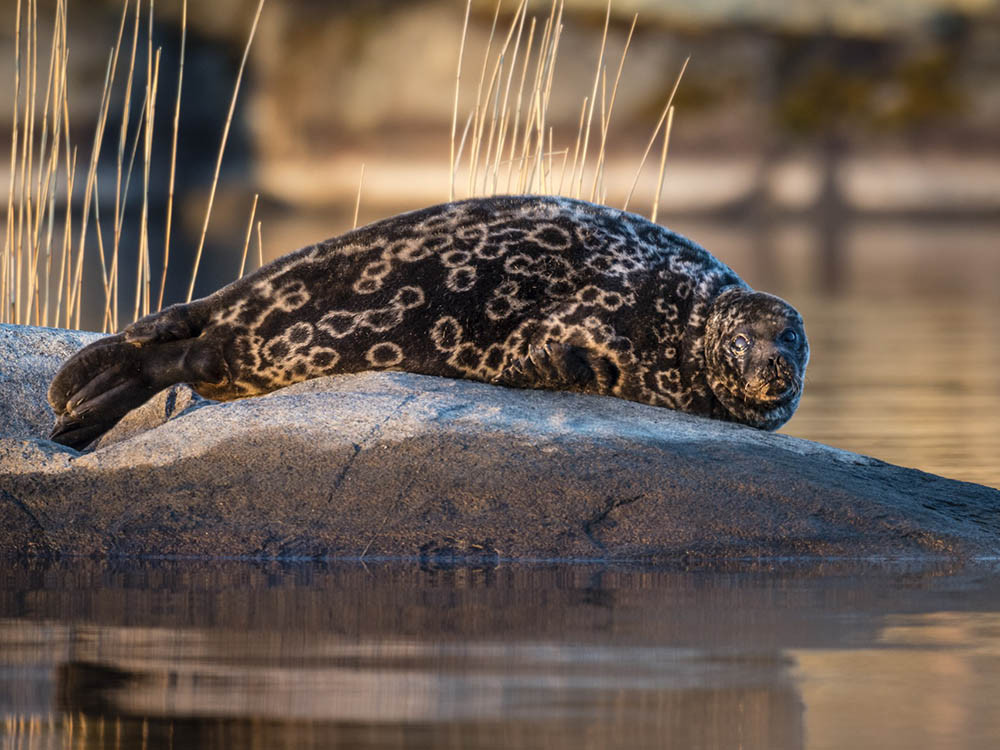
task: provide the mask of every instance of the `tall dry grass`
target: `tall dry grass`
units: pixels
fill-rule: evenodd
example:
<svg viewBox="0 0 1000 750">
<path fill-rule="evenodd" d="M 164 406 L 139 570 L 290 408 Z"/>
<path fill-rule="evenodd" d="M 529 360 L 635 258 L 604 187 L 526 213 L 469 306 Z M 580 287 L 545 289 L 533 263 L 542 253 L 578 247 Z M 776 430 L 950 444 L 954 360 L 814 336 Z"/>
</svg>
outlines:
<svg viewBox="0 0 1000 750">
<path fill-rule="evenodd" d="M 490 34 L 481 60 L 471 108 L 459 137 L 459 112 L 471 0 L 467 0 L 458 61 L 452 118 L 449 199 L 459 198 L 457 185 L 466 183 L 465 197 L 513 192 L 553 194 L 606 203 L 605 170 L 612 118 L 638 16 L 633 17 L 610 87 L 608 83 L 608 38 L 613 0 L 607 3 L 591 88 L 583 97 L 577 132 L 557 135 L 548 120 L 549 107 L 563 26 L 564 0 L 551 0 L 546 17 L 528 16 L 528 0 L 519 0 L 505 28 L 498 28 L 504 1 L 496 2 Z M 663 131 L 663 142 L 650 218 L 656 221 L 664 178 L 673 113 L 673 100 L 688 63 L 685 59 L 651 135 L 623 207 L 628 208 L 652 148 Z M 504 40 L 495 47 L 495 39 Z"/>
<path fill-rule="evenodd" d="M 68 95 L 68 0 L 57 0 L 46 63 L 39 49 L 38 0 L 17 0 L 15 20 L 14 110 L 10 159 L 10 175 L 0 268 L 0 322 L 78 328 L 84 303 L 103 308 L 102 331 L 110 331 L 163 306 L 170 254 L 187 25 L 187 0 L 181 6 L 181 48 L 173 113 L 170 167 L 167 186 L 166 229 L 162 239 L 150 234 L 151 168 L 160 76 L 161 49 L 154 48 L 155 0 L 124 0 L 116 35 L 109 50 L 93 136 L 85 174 L 78 163 L 79 146 L 71 142 Z M 141 192 L 136 272 L 131 287 L 132 308 L 125 314 L 120 308 L 125 280 L 121 278 L 122 238 L 137 159 L 141 174 L 135 178 Z M 234 111 L 249 51 L 266 0 L 259 0 L 244 52 L 221 141 L 197 253 L 190 276 L 189 299 L 194 288 Z M 121 121 L 118 132 L 114 185 L 100 185 L 98 170 L 112 103 L 120 101 Z M 85 269 L 95 253 L 100 275 L 98 288 L 84 288 Z M 114 195 L 113 217 L 101 217 L 102 191 Z M 145 55 L 145 81 L 136 82 L 137 55 Z M 133 98 L 137 85 L 141 87 L 141 105 L 133 113 Z M 56 217 L 58 202 L 64 207 L 64 216 Z M 61 222 L 63 229 L 61 239 L 54 230 Z M 40 72 L 45 80 L 44 88 L 39 85 Z"/>
<path fill-rule="evenodd" d="M 15 21 L 14 103 L 9 180 L 0 271 L 0 322 L 79 327 L 84 301 L 103 310 L 101 329 L 109 332 L 162 307 L 171 247 L 178 143 L 182 136 L 181 115 L 187 24 L 187 0 L 182 4 L 180 57 L 177 72 L 161 71 L 177 77 L 176 97 L 172 103 L 171 149 L 164 237 L 152 237 L 149 230 L 152 149 L 156 125 L 161 49 L 154 49 L 155 0 L 124 0 L 116 33 L 108 53 L 96 124 L 85 170 L 71 136 L 68 97 L 68 0 L 57 0 L 48 50 L 39 50 L 38 0 L 18 0 Z M 608 0 L 591 88 L 583 97 L 576 132 L 557 134 L 549 121 L 551 96 L 563 29 L 564 0 L 552 0 L 543 16 L 530 14 L 528 0 L 514 0 L 512 16 L 505 20 L 504 0 L 497 1 L 485 50 L 475 63 L 475 88 L 471 108 L 459 129 L 471 0 L 467 0 L 459 48 L 451 126 L 449 199 L 456 199 L 462 184 L 465 196 L 517 193 L 559 194 L 606 203 L 605 167 L 614 108 L 636 22 L 634 17 L 609 87 L 607 45 L 612 6 Z M 187 301 L 192 298 L 209 227 L 224 155 L 247 61 L 266 0 L 259 0 L 250 26 L 221 139 L 187 291 Z M 130 287 L 131 309 L 123 312 L 122 235 L 138 156 L 141 194 L 136 270 Z M 623 208 L 627 208 L 661 130 L 663 138 L 651 218 L 656 221 L 673 116 L 673 99 L 688 61 L 684 62 L 646 148 Z M 118 130 L 113 186 L 99 184 L 98 166 L 113 102 L 120 102 L 121 120 Z M 258 201 L 254 195 L 238 275 L 246 272 Z M 137 55 L 145 55 L 141 104 L 132 112 Z M 100 286 L 83 288 L 87 263 L 98 265 Z M 101 196 L 114 190 L 113 217 L 101 217 Z M 261 221 L 256 222 L 257 263 L 263 264 Z M 363 164 L 353 213 L 356 227 L 364 179 Z"/>
</svg>

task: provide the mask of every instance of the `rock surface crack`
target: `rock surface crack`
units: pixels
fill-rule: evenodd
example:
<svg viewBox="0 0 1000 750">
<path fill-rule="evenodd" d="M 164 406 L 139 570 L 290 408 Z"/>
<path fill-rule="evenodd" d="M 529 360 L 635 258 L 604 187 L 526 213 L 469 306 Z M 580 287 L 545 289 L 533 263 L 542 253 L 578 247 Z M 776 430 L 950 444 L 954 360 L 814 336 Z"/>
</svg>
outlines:
<svg viewBox="0 0 1000 750">
<path fill-rule="evenodd" d="M 588 519 L 584 521 L 583 526 L 584 533 L 593 544 L 600 549 L 605 549 L 605 545 L 598 539 L 594 535 L 599 526 L 607 521 L 609 515 L 615 510 L 624 506 L 630 505 L 641 499 L 643 495 L 637 495 L 633 497 L 623 498 L 609 498 L 605 507 L 600 510 Z"/>
</svg>

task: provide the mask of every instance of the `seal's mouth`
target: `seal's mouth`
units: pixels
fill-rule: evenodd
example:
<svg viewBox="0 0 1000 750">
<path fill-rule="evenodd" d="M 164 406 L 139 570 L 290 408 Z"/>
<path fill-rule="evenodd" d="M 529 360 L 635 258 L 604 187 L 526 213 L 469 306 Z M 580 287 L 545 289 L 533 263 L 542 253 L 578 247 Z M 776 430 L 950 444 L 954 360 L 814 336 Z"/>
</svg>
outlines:
<svg viewBox="0 0 1000 750">
<path fill-rule="evenodd" d="M 748 398 L 755 402 L 778 405 L 792 401 L 800 393 L 800 382 L 790 367 L 784 363 L 773 363 L 762 373 L 758 377 L 750 379 L 746 384 L 745 391 Z"/>
<path fill-rule="evenodd" d="M 746 385 L 745 391 L 750 400 L 757 402 L 778 404 L 792 400 L 797 394 L 799 389 L 793 380 L 781 379 L 752 382 Z"/>
</svg>

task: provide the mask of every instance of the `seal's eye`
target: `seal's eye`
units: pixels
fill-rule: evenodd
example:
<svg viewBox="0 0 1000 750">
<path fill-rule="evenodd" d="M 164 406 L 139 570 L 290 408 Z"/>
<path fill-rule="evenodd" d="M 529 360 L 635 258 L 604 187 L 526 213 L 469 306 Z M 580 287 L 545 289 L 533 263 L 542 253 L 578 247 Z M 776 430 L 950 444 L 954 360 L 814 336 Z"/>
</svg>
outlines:
<svg viewBox="0 0 1000 750">
<path fill-rule="evenodd" d="M 749 337 L 743 334 L 738 334 L 732 339 L 731 347 L 735 354 L 743 354 L 750 348 L 751 344 Z"/>
<path fill-rule="evenodd" d="M 786 345 L 795 345 L 798 341 L 798 334 L 793 329 L 789 328 L 783 331 L 779 336 L 779 340 Z"/>
</svg>

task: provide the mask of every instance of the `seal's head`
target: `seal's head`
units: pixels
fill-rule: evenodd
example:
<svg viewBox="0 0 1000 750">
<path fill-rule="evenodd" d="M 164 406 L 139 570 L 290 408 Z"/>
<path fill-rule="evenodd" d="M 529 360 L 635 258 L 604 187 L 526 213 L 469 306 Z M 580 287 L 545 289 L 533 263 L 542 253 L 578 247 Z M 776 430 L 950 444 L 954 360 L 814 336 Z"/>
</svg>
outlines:
<svg viewBox="0 0 1000 750">
<path fill-rule="evenodd" d="M 714 394 L 735 421 L 768 430 L 776 430 L 792 416 L 801 397 L 806 366 L 809 358 L 809 347 L 801 317 L 795 309 L 778 297 L 747 289 L 733 288 L 725 291 L 713 302 L 706 325 L 705 350 L 708 382 Z"/>
</svg>

